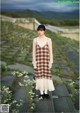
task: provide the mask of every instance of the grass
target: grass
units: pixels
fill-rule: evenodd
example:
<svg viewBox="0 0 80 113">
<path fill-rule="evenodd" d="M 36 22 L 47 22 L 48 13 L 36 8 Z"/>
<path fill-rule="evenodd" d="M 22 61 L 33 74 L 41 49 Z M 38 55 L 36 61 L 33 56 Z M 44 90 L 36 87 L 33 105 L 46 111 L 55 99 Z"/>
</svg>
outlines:
<svg viewBox="0 0 80 113">
<path fill-rule="evenodd" d="M 7 62 L 8 66 L 10 64 L 16 63 L 16 62 L 21 64 L 25 64 L 25 65 L 33 67 L 32 62 L 32 43 L 33 39 L 37 36 L 37 32 L 35 31 L 30 30 L 26 29 L 23 28 L 13 24 L 9 22 L 5 22 L 1 21 L 2 25 L 2 30 L 1 28 L 2 35 L 1 42 L 5 41 L 5 43 L 1 44 L 2 52 L 1 56 L 1 60 Z M 45 35 L 50 38 L 51 38 L 52 42 L 53 50 L 53 57 L 54 61 L 52 70 L 52 75 L 59 76 L 61 78 L 65 78 L 75 80 L 77 79 L 79 74 L 78 65 L 79 46 L 79 42 L 75 40 L 69 39 L 66 38 L 54 33 L 47 30 Z M 2 67 L 2 76 L 7 76 L 7 71 L 5 67 L 3 65 Z M 15 92 L 16 87 L 18 88 L 17 84 L 18 80 L 18 78 L 16 78 L 13 85 L 13 89 Z M 14 51 L 16 47 L 19 47 L 19 50 L 14 54 L 9 56 L 8 58 L 9 53 Z M 18 60 L 19 56 L 24 56 L 23 51 L 24 53 L 24 49 L 26 49 L 26 54 L 24 59 Z M 64 69 L 69 70 L 68 72 L 67 70 L 68 75 L 65 75 L 64 70 Z M 60 84 L 60 83 L 54 80 L 54 84 L 56 85 Z M 34 76 L 33 72 L 28 74 Z M 4 50 L 4 46 L 9 46 L 7 47 Z M 62 65 L 63 65 L 66 67 L 63 69 Z M 75 58 L 75 60 L 72 60 L 72 58 Z M 77 65 L 77 68 L 74 67 Z"/>
</svg>

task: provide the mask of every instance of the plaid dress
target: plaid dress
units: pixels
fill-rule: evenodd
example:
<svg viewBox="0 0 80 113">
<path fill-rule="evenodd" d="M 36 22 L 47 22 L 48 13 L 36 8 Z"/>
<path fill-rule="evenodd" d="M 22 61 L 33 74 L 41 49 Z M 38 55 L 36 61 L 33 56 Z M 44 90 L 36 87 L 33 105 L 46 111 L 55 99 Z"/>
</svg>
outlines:
<svg viewBox="0 0 80 113">
<path fill-rule="evenodd" d="M 36 64 L 37 68 L 34 69 L 35 79 L 40 79 L 44 78 L 48 79 L 52 79 L 51 70 L 49 68 L 49 64 L 50 58 L 48 45 L 48 41 L 46 41 L 46 44 L 42 47 L 41 48 L 37 41 L 37 38 L 36 40 Z"/>
</svg>

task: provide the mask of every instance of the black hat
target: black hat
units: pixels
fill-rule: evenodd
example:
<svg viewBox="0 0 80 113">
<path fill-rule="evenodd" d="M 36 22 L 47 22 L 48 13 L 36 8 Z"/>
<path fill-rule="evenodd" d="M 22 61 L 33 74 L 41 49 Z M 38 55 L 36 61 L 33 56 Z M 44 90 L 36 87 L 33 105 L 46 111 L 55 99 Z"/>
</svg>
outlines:
<svg viewBox="0 0 80 113">
<path fill-rule="evenodd" d="M 44 25 L 39 25 L 37 29 L 38 30 L 36 31 L 41 30 L 45 31 L 46 29 Z"/>
</svg>

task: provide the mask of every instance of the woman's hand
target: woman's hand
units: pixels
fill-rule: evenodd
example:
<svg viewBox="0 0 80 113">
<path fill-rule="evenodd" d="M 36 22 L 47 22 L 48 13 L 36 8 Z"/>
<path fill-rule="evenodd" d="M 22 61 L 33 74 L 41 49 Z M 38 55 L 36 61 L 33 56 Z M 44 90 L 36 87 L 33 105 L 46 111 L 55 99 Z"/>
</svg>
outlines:
<svg viewBox="0 0 80 113">
<path fill-rule="evenodd" d="M 35 70 L 37 67 L 35 62 L 33 65 Z"/>
<path fill-rule="evenodd" d="M 49 69 L 53 68 L 52 67 L 52 63 L 49 63 Z"/>
</svg>

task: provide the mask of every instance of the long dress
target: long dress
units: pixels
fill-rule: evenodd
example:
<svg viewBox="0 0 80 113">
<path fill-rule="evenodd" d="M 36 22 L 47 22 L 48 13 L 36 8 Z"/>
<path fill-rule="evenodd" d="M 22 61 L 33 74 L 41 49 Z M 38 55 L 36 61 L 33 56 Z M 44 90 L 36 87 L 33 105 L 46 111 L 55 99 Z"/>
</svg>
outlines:
<svg viewBox="0 0 80 113">
<path fill-rule="evenodd" d="M 49 55 L 48 41 L 46 41 L 46 44 L 42 47 L 41 48 L 37 41 L 37 37 L 36 39 L 36 64 L 37 68 L 34 69 L 35 78 L 36 82 L 36 90 L 43 90 L 44 92 L 45 89 L 50 91 L 54 91 L 55 89 L 52 79 L 52 76 L 51 71 L 49 67 L 50 56 Z"/>
</svg>

